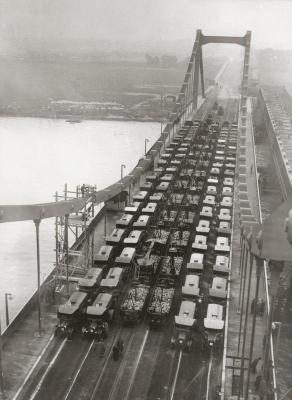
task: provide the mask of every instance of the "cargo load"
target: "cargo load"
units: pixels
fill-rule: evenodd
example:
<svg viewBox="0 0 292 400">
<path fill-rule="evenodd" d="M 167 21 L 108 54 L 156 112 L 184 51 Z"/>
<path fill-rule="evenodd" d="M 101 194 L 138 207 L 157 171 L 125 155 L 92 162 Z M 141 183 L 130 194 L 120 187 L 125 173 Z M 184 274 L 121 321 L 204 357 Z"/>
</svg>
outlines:
<svg viewBox="0 0 292 400">
<path fill-rule="evenodd" d="M 175 293 L 173 288 L 166 288 L 158 286 L 154 290 L 148 309 L 149 323 L 152 328 L 157 328 L 164 324 L 167 320 L 171 310 L 174 298 L 174 293 Z"/>
<path fill-rule="evenodd" d="M 126 322 L 137 322 L 141 320 L 147 305 L 147 302 L 150 291 L 150 287 L 145 285 L 135 285 L 130 288 L 127 292 L 126 296 L 120 308 L 122 318 Z"/>
</svg>

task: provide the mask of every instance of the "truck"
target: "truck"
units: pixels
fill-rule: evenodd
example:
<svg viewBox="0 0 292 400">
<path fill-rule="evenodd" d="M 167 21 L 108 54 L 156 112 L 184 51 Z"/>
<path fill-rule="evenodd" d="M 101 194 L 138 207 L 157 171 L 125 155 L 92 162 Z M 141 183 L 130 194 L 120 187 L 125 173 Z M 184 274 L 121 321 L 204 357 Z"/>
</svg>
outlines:
<svg viewBox="0 0 292 400">
<path fill-rule="evenodd" d="M 158 283 L 163 286 L 167 286 L 166 287 L 178 285 L 180 282 L 180 274 L 182 267 L 183 261 L 183 257 L 179 256 L 164 256 L 162 258 L 160 272 L 158 278 Z"/>
<path fill-rule="evenodd" d="M 139 322 L 143 319 L 144 313 L 147 307 L 147 301 L 149 296 L 150 290 L 150 286 L 141 284 L 133 284 L 129 289 L 126 294 L 125 298 L 120 307 L 120 312 L 122 319 L 125 323 L 130 323 L 134 324 Z"/>
<path fill-rule="evenodd" d="M 204 343 L 205 347 L 210 349 L 222 342 L 223 334 L 224 323 L 223 314 L 223 306 L 218 304 L 208 304 L 207 315 L 204 319 L 205 342 Z"/>
<path fill-rule="evenodd" d="M 156 278 L 157 273 L 161 258 L 160 256 L 155 254 L 151 254 L 153 247 L 151 246 L 143 257 L 137 259 L 136 273 L 136 277 L 139 281 L 140 282 L 146 284 L 153 285 Z M 152 242 L 153 244 L 156 242 Z"/>
<path fill-rule="evenodd" d="M 193 338 L 195 325 L 195 321 L 196 303 L 188 300 L 182 300 L 180 306 L 179 313 L 175 316 L 174 327 L 174 333 L 171 339 L 171 344 L 173 348 L 177 347 L 182 350 L 190 351 L 193 342 Z"/>
<path fill-rule="evenodd" d="M 86 310 L 86 321 L 82 328 L 82 332 L 84 337 L 93 337 L 98 340 L 102 340 L 106 339 L 108 335 L 109 325 L 113 320 L 116 306 L 116 301 L 117 297 L 112 293 L 103 292 L 98 294 L 92 305 L 88 306 Z"/>
<path fill-rule="evenodd" d="M 88 300 L 89 296 L 88 293 L 76 291 L 71 294 L 71 295 L 65 304 L 59 306 L 57 315 L 58 319 L 58 323 L 55 330 L 55 336 L 64 336 L 71 339 L 75 331 L 78 331 L 81 327 L 84 321 L 84 317 L 86 308 L 88 304 Z"/>
<path fill-rule="evenodd" d="M 148 314 L 150 327 L 157 328 L 161 326 L 165 323 L 170 312 L 172 307 L 174 296 L 174 288 L 170 287 L 166 287 L 156 286 L 152 294 L 147 312 Z"/>
</svg>

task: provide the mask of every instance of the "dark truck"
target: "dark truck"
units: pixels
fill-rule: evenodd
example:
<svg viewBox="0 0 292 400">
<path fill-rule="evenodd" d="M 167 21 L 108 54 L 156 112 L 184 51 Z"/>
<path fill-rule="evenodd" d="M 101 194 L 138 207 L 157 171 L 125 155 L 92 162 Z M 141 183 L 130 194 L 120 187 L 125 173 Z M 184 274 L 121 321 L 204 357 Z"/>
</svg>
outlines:
<svg viewBox="0 0 292 400">
<path fill-rule="evenodd" d="M 165 324 L 167 320 L 171 310 L 173 302 L 174 296 L 174 288 L 170 287 L 162 287 L 158 286 L 154 288 L 153 293 L 151 297 L 149 306 L 147 311 L 149 319 L 149 323 L 152 328 L 157 328 Z"/>
</svg>

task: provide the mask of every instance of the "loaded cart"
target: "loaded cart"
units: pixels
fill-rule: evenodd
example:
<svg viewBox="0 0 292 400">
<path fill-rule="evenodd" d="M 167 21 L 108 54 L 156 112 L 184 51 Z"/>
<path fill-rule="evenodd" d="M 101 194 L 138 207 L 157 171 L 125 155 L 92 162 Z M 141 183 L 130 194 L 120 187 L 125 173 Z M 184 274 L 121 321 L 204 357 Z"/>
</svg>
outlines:
<svg viewBox="0 0 292 400">
<path fill-rule="evenodd" d="M 157 288 L 156 286 L 152 295 L 148 309 L 148 315 L 150 319 L 149 323 L 151 327 L 155 328 L 159 327 L 165 323 L 167 318 L 169 315 L 172 305 L 174 297 L 174 288 L 167 288 L 158 286 Z"/>
<path fill-rule="evenodd" d="M 180 274 L 182 267 L 183 261 L 183 257 L 179 256 L 165 256 L 167 257 L 162 257 L 160 273 L 159 274 L 158 281 L 159 285 L 167 287 L 172 286 L 176 286 L 180 284 Z"/>
<path fill-rule="evenodd" d="M 128 290 L 125 298 L 120 308 L 121 317 L 125 323 L 135 323 L 140 322 L 143 318 L 143 316 L 147 306 L 147 302 L 149 295 L 150 291 L 150 287 L 146 285 L 139 284 L 133 286 Z"/>
<path fill-rule="evenodd" d="M 136 277 L 141 283 L 153 285 L 155 281 L 161 257 L 157 255 L 153 254 L 150 254 L 151 250 L 150 248 L 150 252 L 148 251 L 145 256 L 139 259 L 137 259 L 136 276 Z"/>
</svg>

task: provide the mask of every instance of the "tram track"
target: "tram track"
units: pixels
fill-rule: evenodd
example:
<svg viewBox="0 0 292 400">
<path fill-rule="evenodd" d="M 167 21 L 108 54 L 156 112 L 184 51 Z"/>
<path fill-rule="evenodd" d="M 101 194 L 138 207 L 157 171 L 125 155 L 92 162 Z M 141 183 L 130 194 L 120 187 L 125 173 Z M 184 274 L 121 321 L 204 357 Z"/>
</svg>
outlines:
<svg viewBox="0 0 292 400">
<path fill-rule="evenodd" d="M 66 339 L 64 339 L 61 343 L 59 348 L 58 349 L 55 353 L 54 356 L 48 365 L 44 373 L 38 383 L 38 384 L 30 397 L 30 400 L 34 400 L 39 392 L 43 383 L 51 369 L 55 363 L 57 359 L 61 353 L 66 343 Z"/>
<path fill-rule="evenodd" d="M 42 359 L 42 363 L 32 375 L 28 380 L 17 397 L 15 398 L 18 400 L 43 400 L 55 398 L 62 399 L 71 381 L 75 377 L 76 373 L 84 358 L 84 354 L 88 352 L 91 343 L 86 342 L 81 338 L 77 338 L 71 341 L 64 338 L 61 342 L 57 339 L 53 340 L 51 351 Z"/>
<path fill-rule="evenodd" d="M 128 328 L 127 333 L 127 337 L 125 340 L 125 328 L 120 333 L 124 340 L 126 346 L 122 356 L 121 355 L 121 360 L 115 361 L 108 357 L 101 372 L 93 390 L 89 398 L 90 400 L 101 399 L 113 400 L 122 398 L 126 400 L 130 397 L 137 371 L 139 367 L 143 352 L 149 336 L 149 331 L 148 327 L 143 326 L 138 330 Z"/>
<path fill-rule="evenodd" d="M 173 380 L 171 387 L 169 396 L 169 400 L 174 400 L 175 391 L 177 383 L 179 372 L 181 364 L 182 355 L 182 351 L 181 348 L 178 352 L 178 360 L 176 364 L 175 372 Z"/>
</svg>

